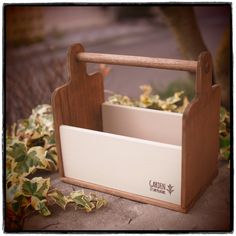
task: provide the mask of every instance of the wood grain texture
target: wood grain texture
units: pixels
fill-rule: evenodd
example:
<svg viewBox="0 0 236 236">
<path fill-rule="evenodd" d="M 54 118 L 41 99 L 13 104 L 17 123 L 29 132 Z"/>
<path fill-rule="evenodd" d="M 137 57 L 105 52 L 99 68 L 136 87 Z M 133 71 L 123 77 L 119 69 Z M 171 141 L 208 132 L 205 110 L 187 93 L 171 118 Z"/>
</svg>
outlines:
<svg viewBox="0 0 236 236">
<path fill-rule="evenodd" d="M 77 54 L 85 51 L 81 44 L 75 44 L 69 49 L 68 56 L 68 75 L 69 79 L 67 83 L 60 87 L 55 90 L 52 96 L 52 104 L 54 120 L 55 134 L 57 146 L 59 161 L 59 169 L 61 176 L 64 176 L 62 156 L 61 153 L 61 148 L 59 128 L 62 124 L 100 131 L 102 131 L 102 120 L 101 105 L 104 101 L 104 96 L 103 79 L 101 73 L 96 73 L 92 75 L 88 75 L 86 71 L 86 66 L 84 62 L 78 61 Z"/>
<path fill-rule="evenodd" d="M 196 79 L 196 96 L 183 113 L 183 119 L 182 155 L 182 208 L 189 208 L 198 195 L 206 188 L 216 175 L 217 171 L 217 163 L 219 147 L 219 138 L 218 134 L 219 124 L 220 94 L 220 87 L 217 85 L 212 86 L 212 65 L 210 53 L 204 52 L 199 55 Z"/>
<path fill-rule="evenodd" d="M 173 210 L 185 213 L 188 211 L 185 209 L 183 209 L 178 205 L 171 203 L 159 200 L 146 197 L 140 195 L 134 194 L 128 192 L 122 191 L 115 189 L 103 186 L 97 184 L 89 183 L 85 181 L 75 179 L 67 177 L 62 177 L 61 180 L 67 183 L 75 185 L 78 185 L 85 188 L 94 189 L 94 190 L 104 192 L 109 194 L 126 198 L 131 200 L 145 203 L 157 206 L 162 207 Z"/>
<path fill-rule="evenodd" d="M 138 56 L 118 55 L 111 54 L 85 53 L 79 53 L 77 58 L 81 61 L 95 63 L 113 64 L 120 65 L 132 66 L 143 67 L 155 68 L 173 70 L 178 70 L 196 72 L 197 66 L 197 61 L 191 61 L 175 59 L 161 58 L 142 57 Z"/>
</svg>

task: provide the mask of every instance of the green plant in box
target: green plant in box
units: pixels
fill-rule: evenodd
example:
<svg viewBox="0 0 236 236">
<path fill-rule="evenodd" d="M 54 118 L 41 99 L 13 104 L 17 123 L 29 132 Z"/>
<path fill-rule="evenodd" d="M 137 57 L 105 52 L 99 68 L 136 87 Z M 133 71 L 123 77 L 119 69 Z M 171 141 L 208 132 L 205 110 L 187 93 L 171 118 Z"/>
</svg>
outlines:
<svg viewBox="0 0 236 236">
<path fill-rule="evenodd" d="M 157 94 L 152 94 L 152 87 L 149 85 L 143 85 L 139 87 L 142 91 L 142 94 L 140 95 L 139 100 L 135 100 L 128 97 L 129 96 L 124 96 L 119 94 L 115 94 L 109 97 L 108 101 L 114 104 L 125 105 L 139 107 L 153 109 L 180 113 L 184 111 L 189 102 L 187 96 L 185 96 L 183 91 L 175 92 L 172 96 L 168 97 L 165 99 L 161 99 L 159 95 Z"/>
</svg>

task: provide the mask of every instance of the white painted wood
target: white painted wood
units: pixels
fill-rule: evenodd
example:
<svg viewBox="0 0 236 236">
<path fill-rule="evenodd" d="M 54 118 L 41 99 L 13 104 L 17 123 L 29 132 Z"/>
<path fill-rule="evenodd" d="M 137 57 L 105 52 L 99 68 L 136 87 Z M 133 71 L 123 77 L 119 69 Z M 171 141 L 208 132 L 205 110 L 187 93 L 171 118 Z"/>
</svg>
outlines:
<svg viewBox="0 0 236 236">
<path fill-rule="evenodd" d="M 103 131 L 105 132 L 143 139 L 153 141 L 169 144 L 178 145 L 182 145 L 182 114 L 178 113 L 169 112 L 150 109 L 133 107 L 120 105 L 111 104 L 107 102 L 102 104 L 102 109 Z"/>
<path fill-rule="evenodd" d="M 60 128 L 60 134 L 63 162 L 65 177 L 68 177 L 92 183 L 101 185 L 115 189 L 148 197 L 180 205 L 181 187 L 181 146 L 166 144 L 118 135 L 62 125 Z M 165 188 L 162 193 L 150 191 L 149 181 L 156 182 L 165 184 Z M 173 186 L 174 190 L 170 195 L 166 189 L 169 184 Z"/>
</svg>

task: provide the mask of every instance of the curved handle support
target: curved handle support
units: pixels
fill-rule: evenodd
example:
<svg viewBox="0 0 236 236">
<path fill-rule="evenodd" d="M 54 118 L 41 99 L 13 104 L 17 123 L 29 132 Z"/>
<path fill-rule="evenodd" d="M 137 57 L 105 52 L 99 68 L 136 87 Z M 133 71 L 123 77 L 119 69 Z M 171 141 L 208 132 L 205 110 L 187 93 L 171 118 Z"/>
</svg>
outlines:
<svg viewBox="0 0 236 236">
<path fill-rule="evenodd" d="M 200 98 L 201 97 L 210 93 L 212 89 L 212 63 L 211 56 L 209 52 L 203 52 L 199 55 L 198 59 L 196 77 L 196 85 L 195 89 L 196 93 L 196 96 Z"/>
</svg>

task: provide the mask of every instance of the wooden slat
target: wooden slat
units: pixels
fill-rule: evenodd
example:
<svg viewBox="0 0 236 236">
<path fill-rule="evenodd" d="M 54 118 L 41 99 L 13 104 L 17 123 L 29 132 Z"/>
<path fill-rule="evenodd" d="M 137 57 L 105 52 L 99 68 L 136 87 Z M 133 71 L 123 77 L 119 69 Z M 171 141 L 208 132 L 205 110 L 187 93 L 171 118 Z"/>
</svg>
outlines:
<svg viewBox="0 0 236 236">
<path fill-rule="evenodd" d="M 210 54 L 206 52 L 200 54 L 198 62 L 198 65 L 196 77 L 196 93 L 195 97 L 184 112 L 183 117 L 182 158 L 182 208 L 189 208 L 200 193 L 206 189 L 206 188 L 216 175 L 218 168 L 217 164 L 219 147 L 219 138 L 218 134 L 219 122 L 220 96 L 220 89 L 219 85 L 212 86 L 212 64 Z"/>
<path fill-rule="evenodd" d="M 117 55 L 111 54 L 89 53 L 85 52 L 87 53 L 79 53 L 77 56 L 79 61 L 85 62 L 96 63 L 112 64 L 121 65 L 131 66 L 144 67 L 155 68 L 173 70 L 180 70 L 185 71 L 196 72 L 197 66 L 197 61 L 190 61 L 174 59 L 160 58 L 143 57 L 137 56 Z"/>
</svg>

